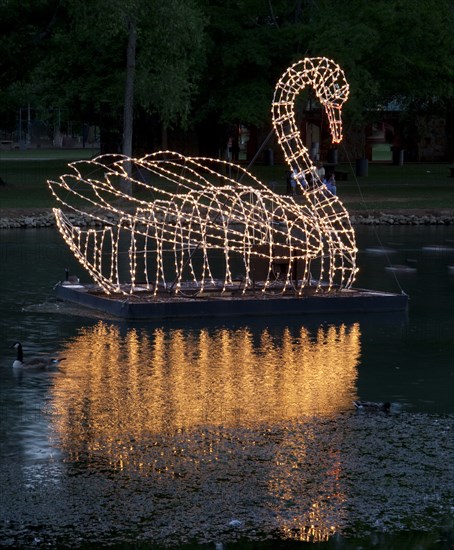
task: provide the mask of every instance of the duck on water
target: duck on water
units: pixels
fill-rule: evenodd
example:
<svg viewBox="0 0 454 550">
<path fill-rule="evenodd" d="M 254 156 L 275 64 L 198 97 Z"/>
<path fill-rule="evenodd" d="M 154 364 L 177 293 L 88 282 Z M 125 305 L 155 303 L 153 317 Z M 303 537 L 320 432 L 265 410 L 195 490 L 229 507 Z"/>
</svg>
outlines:
<svg viewBox="0 0 454 550">
<path fill-rule="evenodd" d="M 389 413 L 391 409 L 391 403 L 389 402 L 380 403 L 360 400 L 353 401 L 356 410 L 366 411 L 371 412 L 384 412 Z"/>
<path fill-rule="evenodd" d="M 24 357 L 22 345 L 20 342 L 15 342 L 11 347 L 17 349 L 17 356 L 13 363 L 13 368 L 17 369 L 21 368 L 36 369 L 36 370 L 49 368 L 48 367 L 57 365 L 61 361 L 66 358 L 55 357 L 42 355 L 32 357 L 24 361 Z"/>
</svg>

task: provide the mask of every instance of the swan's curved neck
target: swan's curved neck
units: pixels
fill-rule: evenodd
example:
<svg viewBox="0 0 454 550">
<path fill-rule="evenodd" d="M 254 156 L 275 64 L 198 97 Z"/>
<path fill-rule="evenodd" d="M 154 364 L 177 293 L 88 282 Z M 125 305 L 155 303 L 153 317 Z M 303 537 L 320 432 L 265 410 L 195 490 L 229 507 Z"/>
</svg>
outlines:
<svg viewBox="0 0 454 550">
<path fill-rule="evenodd" d="M 295 104 L 296 98 L 308 84 L 313 86 L 318 67 L 317 63 L 318 59 L 306 59 L 295 64 L 285 72 L 277 83 L 272 104 L 272 115 L 274 128 L 290 169 L 300 174 L 314 176 L 316 172 L 308 151 L 302 140 L 295 118 Z"/>
</svg>

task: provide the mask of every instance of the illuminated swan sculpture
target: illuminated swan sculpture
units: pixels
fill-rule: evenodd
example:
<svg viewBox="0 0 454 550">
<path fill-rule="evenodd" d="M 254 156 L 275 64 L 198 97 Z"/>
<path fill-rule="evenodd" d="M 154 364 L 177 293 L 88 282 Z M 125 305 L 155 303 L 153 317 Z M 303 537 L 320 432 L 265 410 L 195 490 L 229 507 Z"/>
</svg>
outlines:
<svg viewBox="0 0 454 550">
<path fill-rule="evenodd" d="M 333 112 L 338 114 L 349 90 L 340 67 L 325 58 L 305 59 L 288 69 L 277 85 L 273 105 L 273 123 L 290 167 L 302 174 L 311 174 L 313 181 L 311 188 L 303 189 L 303 199 L 277 195 L 246 170 L 234 164 L 216 159 L 191 158 L 169 151 L 151 154 L 139 159 L 120 156 L 102 155 L 90 161 L 80 161 L 69 164 L 74 172 L 47 183 L 58 202 L 73 212 L 72 216 L 58 208 L 54 209 L 57 226 L 75 256 L 106 293 L 136 294 L 145 290 L 181 293 L 188 291 L 200 293 L 208 289 L 225 290 L 240 280 L 243 293 L 251 287 L 282 292 L 292 289 L 299 295 L 308 285 L 317 288 L 349 287 L 354 279 L 356 249 L 354 235 L 347 213 L 338 198 L 330 194 L 318 178 L 299 136 L 293 113 L 293 101 L 304 86 L 311 84 L 320 100 L 327 109 L 334 141 L 340 141 L 340 118 L 333 118 Z M 82 229 L 74 219 L 74 213 L 89 220 L 89 227 Z M 134 188 L 134 197 L 122 191 L 125 181 Z"/>
<path fill-rule="evenodd" d="M 349 87 L 342 69 L 332 60 L 322 57 L 303 59 L 287 69 L 276 85 L 272 106 L 273 125 L 290 170 L 294 171 L 298 182 L 305 181 L 312 182 L 310 186 L 299 185 L 306 200 L 312 207 L 324 237 L 322 244 L 325 256 L 329 257 L 328 278 L 330 287 L 338 274 L 343 285 L 349 287 L 353 282 L 357 271 L 356 264 L 356 239 L 348 214 L 338 197 L 331 194 L 321 180 L 311 160 L 307 149 L 303 144 L 295 118 L 295 99 L 308 84 L 312 87 L 319 101 L 327 112 L 333 143 L 339 143 L 342 139 L 342 125 L 341 114 L 343 103 L 348 99 Z M 324 279 L 324 272 L 319 277 Z"/>
</svg>

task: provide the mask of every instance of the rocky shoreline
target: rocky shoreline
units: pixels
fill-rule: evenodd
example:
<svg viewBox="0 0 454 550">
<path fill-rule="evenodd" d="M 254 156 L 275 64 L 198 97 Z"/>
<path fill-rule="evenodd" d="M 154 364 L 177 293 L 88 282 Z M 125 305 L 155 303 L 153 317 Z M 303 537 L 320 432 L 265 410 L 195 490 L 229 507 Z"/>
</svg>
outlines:
<svg viewBox="0 0 454 550">
<path fill-rule="evenodd" d="M 398 211 L 386 211 L 352 212 L 350 218 L 353 225 L 454 225 L 454 210 L 436 211 L 410 211 L 400 210 Z M 35 210 L 10 209 L 8 210 L 0 210 L 0 229 L 33 229 L 51 227 L 55 225 L 54 216 L 51 209 Z M 68 217 L 73 224 L 82 227 L 95 227 L 102 224 L 96 222 L 88 216 L 79 215 L 71 212 Z"/>
</svg>

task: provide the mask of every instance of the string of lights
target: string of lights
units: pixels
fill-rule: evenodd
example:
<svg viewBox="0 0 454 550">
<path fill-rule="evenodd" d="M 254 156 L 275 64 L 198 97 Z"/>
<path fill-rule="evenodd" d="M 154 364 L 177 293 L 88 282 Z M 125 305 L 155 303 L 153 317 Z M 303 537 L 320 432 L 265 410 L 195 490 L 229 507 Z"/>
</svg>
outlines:
<svg viewBox="0 0 454 550">
<path fill-rule="evenodd" d="M 147 290 L 156 294 L 162 289 L 183 294 L 190 286 L 200 293 L 213 288 L 224 291 L 240 280 L 242 293 L 258 285 L 262 291 L 285 292 L 290 289 L 300 294 L 309 286 L 319 290 L 350 286 L 354 280 L 356 251 L 355 238 L 347 213 L 339 199 L 329 193 L 317 175 L 299 133 L 294 116 L 294 100 L 304 87 L 310 84 L 327 111 L 334 142 L 341 139 L 341 107 L 348 95 L 348 85 L 341 69 L 325 57 L 303 60 L 289 68 L 277 84 L 272 106 L 273 124 L 289 167 L 312 183 L 301 187 L 301 196 L 297 197 L 278 195 L 241 166 L 218 159 L 186 157 L 172 151 L 160 151 L 135 160 L 124 156 L 101 155 L 90 161 L 79 161 L 69 164 L 71 171 L 48 184 L 60 207 L 54 209 L 58 229 L 75 256 L 105 293 L 132 294 Z M 90 219 L 89 228 L 82 228 L 70 220 L 70 211 Z M 125 181 L 134 191 L 133 196 L 125 191 Z"/>
<path fill-rule="evenodd" d="M 320 178 L 307 150 L 302 141 L 295 117 L 295 100 L 305 86 L 310 86 L 327 114 L 333 142 L 338 144 L 342 139 L 342 123 L 341 116 L 343 103 L 348 99 L 349 87 L 342 69 L 332 60 L 322 57 L 305 59 L 294 64 L 286 70 L 276 85 L 272 106 L 272 115 L 273 125 L 288 166 L 295 174 L 304 203 L 312 206 L 314 218 L 318 219 L 324 238 L 322 243 L 323 255 L 329 258 L 327 281 L 330 288 L 336 283 L 348 288 L 353 284 L 357 272 L 356 257 L 357 252 L 355 234 L 350 222 L 348 213 L 338 197 L 328 192 L 326 187 Z"/>
</svg>

